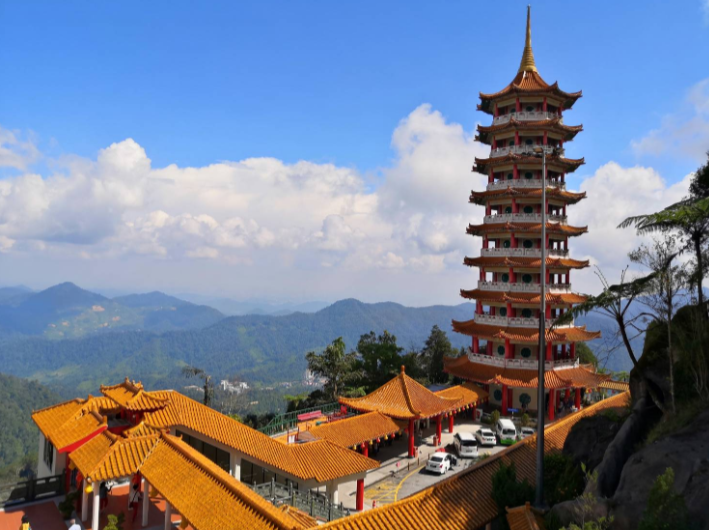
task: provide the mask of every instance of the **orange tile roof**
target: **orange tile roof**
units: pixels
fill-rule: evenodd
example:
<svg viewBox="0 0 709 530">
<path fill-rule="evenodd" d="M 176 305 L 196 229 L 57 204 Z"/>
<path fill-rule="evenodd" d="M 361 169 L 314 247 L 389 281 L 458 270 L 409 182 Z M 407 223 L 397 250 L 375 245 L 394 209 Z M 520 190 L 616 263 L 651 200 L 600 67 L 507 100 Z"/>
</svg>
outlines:
<svg viewBox="0 0 709 530">
<path fill-rule="evenodd" d="M 90 396 L 88 400 L 77 399 L 51 406 L 33 413 L 32 418 L 38 426 L 40 430 L 59 452 L 64 452 L 73 445 L 97 435 L 108 427 L 106 419 L 97 412 L 100 403 Z"/>
<path fill-rule="evenodd" d="M 540 294 L 530 293 L 514 293 L 495 291 L 486 291 L 478 289 L 472 290 L 461 290 L 461 297 L 468 299 L 472 299 L 490 302 L 509 302 L 517 304 L 539 305 L 541 296 Z M 546 292 L 547 303 L 554 305 L 565 305 L 583 303 L 588 297 L 575 293 L 562 293 L 556 294 Z"/>
<path fill-rule="evenodd" d="M 519 164 L 542 166 L 542 159 L 532 156 L 511 153 L 503 156 L 484 158 L 475 158 L 473 171 L 488 175 L 488 168 L 494 168 L 502 165 Z M 546 158 L 547 168 L 551 170 L 560 170 L 565 173 L 569 173 L 573 172 L 581 166 L 585 164 L 584 158 L 576 159 L 571 159 L 556 155 L 551 155 Z"/>
<path fill-rule="evenodd" d="M 293 519 L 305 529 L 315 528 L 319 524 L 316 519 L 312 517 L 306 513 L 298 509 L 287 504 L 285 504 L 279 509 Z"/>
<path fill-rule="evenodd" d="M 327 440 L 320 440 L 304 444 L 286 445 L 237 421 L 174 391 L 160 391 L 153 393 L 161 397 L 170 399 L 170 403 L 163 409 L 145 414 L 145 422 L 155 427 L 186 427 L 235 449 L 257 463 L 261 463 L 271 469 L 278 470 L 304 481 L 313 480 L 322 483 L 335 479 L 364 473 L 379 466 L 378 462 Z"/>
<path fill-rule="evenodd" d="M 468 530 L 482 527 L 498 517 L 498 508 L 492 497 L 492 477 L 498 469 L 500 462 L 515 464 L 518 479 L 527 479 L 533 483 L 536 469 L 536 436 L 532 436 L 429 488 L 411 496 L 388 505 L 334 521 L 320 527 L 324 530 L 387 530 L 409 528 L 424 528 L 428 530 Z M 609 408 L 621 406 L 627 398 L 627 393 L 600 402 L 559 420 L 545 429 L 545 452 L 556 452 L 561 450 L 572 427 L 583 418 L 597 414 Z"/>
<path fill-rule="evenodd" d="M 406 422 L 395 420 L 379 412 L 372 412 L 312 427 L 308 432 L 316 438 L 330 441 L 344 447 L 350 447 L 395 433 L 407 427 Z"/>
<path fill-rule="evenodd" d="M 71 460 L 85 477 L 92 482 L 98 482 L 132 476 L 138 471 L 143 463 L 150 455 L 160 438 L 160 433 L 155 433 L 144 436 L 122 437 L 106 431 L 83 445 L 71 453 Z"/>
<path fill-rule="evenodd" d="M 629 390 L 629 382 L 625 381 L 618 381 L 608 380 L 601 383 L 598 387 L 600 389 L 604 389 L 622 392 L 625 392 Z"/>
<path fill-rule="evenodd" d="M 144 391 L 143 385 L 139 382 L 131 381 L 126 377 L 125 381 L 119 384 L 111 386 L 101 386 L 101 392 L 120 406 L 125 409 L 132 411 L 150 411 L 162 408 L 168 403 L 167 399 L 157 397 L 154 393 Z"/>
<path fill-rule="evenodd" d="M 471 382 L 466 382 L 460 385 L 456 385 L 436 392 L 436 394 L 442 397 L 454 398 L 459 396 L 459 400 L 454 404 L 453 409 L 458 409 L 467 405 L 474 405 L 482 402 L 488 398 L 488 392 L 479 386 Z"/>
<path fill-rule="evenodd" d="M 339 402 L 353 409 L 368 412 L 378 411 L 388 416 L 400 419 L 425 418 L 437 415 L 450 409 L 457 399 L 451 399 L 438 396 L 405 374 L 403 365 L 401 373 L 394 378 L 366 396 L 358 398 L 348 398 L 340 397 Z"/>
<path fill-rule="evenodd" d="M 538 384 L 537 369 L 506 368 L 501 366 L 495 366 L 470 361 L 466 356 L 456 358 L 444 358 L 444 371 L 452 375 L 468 380 L 488 384 L 503 384 L 513 387 L 536 388 Z M 593 371 L 592 366 L 580 365 L 576 367 L 545 371 L 545 388 L 567 388 L 571 387 L 596 388 L 604 381 L 610 378 L 610 375 L 599 374 Z"/>
<path fill-rule="evenodd" d="M 474 320 L 464 321 L 458 321 L 452 320 L 452 327 L 454 331 L 462 334 L 489 339 L 509 339 L 515 343 L 537 343 L 539 339 L 538 328 L 506 327 L 478 323 Z M 578 342 L 592 340 L 600 337 L 602 333 L 586 331 L 585 326 L 548 329 L 546 333 L 547 341 L 554 343 Z"/>
<path fill-rule="evenodd" d="M 306 528 L 301 517 L 294 517 L 289 513 L 275 507 L 265 499 L 234 478 L 208 459 L 178 439 L 168 435 L 162 435 L 159 442 L 141 468 L 142 474 L 155 489 L 169 501 L 172 506 L 197 530 L 224 530 L 236 528 L 246 528 L 255 530 L 298 529 Z"/>
<path fill-rule="evenodd" d="M 583 125 L 574 126 L 570 126 L 563 124 L 561 118 L 557 118 L 534 121 L 521 121 L 513 117 L 505 123 L 496 125 L 485 126 L 478 123 L 477 129 L 478 133 L 474 140 L 490 145 L 493 134 L 508 131 L 522 130 L 543 131 L 549 131 L 561 134 L 563 140 L 568 141 L 572 140 L 576 135 L 583 130 Z"/>
<path fill-rule="evenodd" d="M 542 226 L 541 223 L 522 223 L 507 222 L 503 223 L 488 223 L 476 225 L 470 223 L 466 230 L 467 234 L 473 235 L 502 232 L 513 232 L 521 234 L 527 233 L 534 234 L 541 233 Z M 586 233 L 589 227 L 577 227 L 559 223 L 547 222 L 547 233 L 552 234 L 561 234 L 569 236 L 577 236 Z"/>
<path fill-rule="evenodd" d="M 478 192 L 472 191 L 468 202 L 480 205 L 484 205 L 489 199 L 504 198 L 536 198 L 541 199 L 542 192 L 541 188 L 515 188 L 510 186 L 505 189 Z M 547 197 L 554 199 L 562 199 L 568 204 L 573 204 L 578 202 L 586 197 L 586 192 L 577 193 L 564 190 L 554 187 L 547 187 Z"/>
<path fill-rule="evenodd" d="M 502 267 L 525 268 L 541 268 L 541 258 L 527 257 L 498 257 L 494 256 L 490 257 L 464 257 L 464 265 L 472 267 Z M 553 269 L 582 269 L 589 266 L 589 260 L 584 261 L 567 258 L 546 257 L 546 266 Z"/>
<path fill-rule="evenodd" d="M 507 513 L 506 517 L 510 528 L 510 530 L 545 530 L 544 517 L 543 512 L 531 507 L 529 501 L 525 505 L 514 508 L 506 508 Z"/>
<path fill-rule="evenodd" d="M 562 100 L 562 104 L 564 108 L 570 108 L 576 100 L 583 96 L 581 91 L 570 93 L 561 90 L 556 82 L 551 85 L 545 82 L 538 72 L 534 71 L 524 71 L 518 73 L 508 86 L 495 93 L 487 94 L 480 92 L 481 104 L 478 105 L 478 109 L 488 113 L 492 113 L 492 106 L 495 100 L 507 97 L 518 96 L 543 95 L 552 95 Z"/>
</svg>

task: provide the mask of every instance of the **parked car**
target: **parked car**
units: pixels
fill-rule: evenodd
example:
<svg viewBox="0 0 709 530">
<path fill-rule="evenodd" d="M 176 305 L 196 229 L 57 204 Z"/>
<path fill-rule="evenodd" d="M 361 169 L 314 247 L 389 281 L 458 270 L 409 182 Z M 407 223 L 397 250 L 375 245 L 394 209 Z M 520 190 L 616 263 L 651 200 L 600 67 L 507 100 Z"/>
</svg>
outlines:
<svg viewBox="0 0 709 530">
<path fill-rule="evenodd" d="M 457 455 L 460 457 L 476 458 L 478 455 L 478 441 L 471 433 L 467 433 L 456 433 L 454 436 L 454 445 Z"/>
<path fill-rule="evenodd" d="M 436 452 L 430 456 L 425 469 L 430 472 L 442 475 L 446 473 L 457 461 L 453 455 L 442 452 Z"/>
<path fill-rule="evenodd" d="M 495 426 L 496 434 L 500 444 L 503 445 L 513 445 L 517 440 L 518 433 L 514 424 L 511 420 L 502 418 L 497 421 Z"/>
<path fill-rule="evenodd" d="M 529 427 L 521 427 L 519 434 L 519 439 L 521 440 L 527 437 L 535 435 L 535 431 L 533 428 Z"/>
<path fill-rule="evenodd" d="M 491 429 L 487 428 L 480 428 L 475 434 L 475 436 L 478 441 L 480 445 L 487 446 L 496 446 L 496 440 L 495 435 Z"/>
</svg>

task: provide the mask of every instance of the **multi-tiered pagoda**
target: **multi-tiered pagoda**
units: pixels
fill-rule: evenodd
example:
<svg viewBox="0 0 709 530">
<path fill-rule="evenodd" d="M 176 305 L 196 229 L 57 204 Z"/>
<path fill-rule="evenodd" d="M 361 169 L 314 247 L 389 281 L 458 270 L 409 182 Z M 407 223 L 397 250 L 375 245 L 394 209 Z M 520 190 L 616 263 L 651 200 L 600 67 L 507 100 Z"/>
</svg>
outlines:
<svg viewBox="0 0 709 530">
<path fill-rule="evenodd" d="M 605 378 L 588 366 L 581 365 L 576 356 L 576 342 L 597 338 L 600 334 L 572 324 L 552 328 L 553 321 L 585 298 L 571 291 L 571 270 L 588 267 L 589 262 L 569 258 L 569 239 L 587 232 L 587 228 L 567 224 L 567 207 L 585 198 L 585 194 L 566 191 L 566 175 L 584 164 L 584 160 L 564 157 L 564 143 L 574 139 L 583 127 L 564 125 L 563 115 L 581 96 L 581 92 L 569 93 L 545 82 L 537 71 L 531 45 L 530 11 L 528 7 L 526 40 L 520 67 L 513 81 L 498 93 L 480 95 L 478 109 L 492 116 L 492 125 L 479 125 L 476 140 L 491 146 L 490 158 L 475 159 L 474 170 L 488 177 L 487 190 L 471 192 L 470 203 L 486 207 L 483 224 L 468 225 L 467 234 L 483 237 L 481 257 L 465 258 L 465 265 L 480 269 L 477 289 L 461 290 L 462 297 L 477 301 L 474 320 L 452 323 L 455 331 L 473 337 L 469 356 L 446 360 L 446 371 L 459 377 L 488 385 L 491 403 L 500 405 L 503 415 L 511 408 L 536 410 L 540 301 L 540 281 L 546 281 L 546 351 L 542 353 L 546 360 L 546 404 L 551 419 L 562 401 L 580 408 L 582 388 L 594 388 Z M 546 204 L 542 204 L 542 151 L 546 151 Z M 547 249 L 546 278 L 541 277 L 541 245 Z M 542 208 L 547 212 L 546 240 L 542 241 Z"/>
</svg>

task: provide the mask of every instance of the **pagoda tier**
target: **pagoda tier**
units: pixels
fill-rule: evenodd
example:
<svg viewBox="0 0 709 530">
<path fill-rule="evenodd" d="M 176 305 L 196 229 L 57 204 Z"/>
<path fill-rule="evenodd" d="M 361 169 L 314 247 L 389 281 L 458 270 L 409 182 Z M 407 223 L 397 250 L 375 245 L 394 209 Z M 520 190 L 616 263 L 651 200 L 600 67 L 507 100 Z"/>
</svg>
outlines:
<svg viewBox="0 0 709 530">
<path fill-rule="evenodd" d="M 519 120 L 513 117 L 507 121 L 489 126 L 478 125 L 477 130 L 478 134 L 475 138 L 475 140 L 488 145 L 492 145 L 495 139 L 497 144 L 502 140 L 515 138 L 515 132 L 518 131 L 526 133 L 530 131 L 541 131 L 556 140 L 567 141 L 571 141 L 577 134 L 583 130 L 583 125 L 573 126 L 564 125 L 562 119 L 558 117 L 551 119 L 529 121 Z"/>
<path fill-rule="evenodd" d="M 533 149 L 534 145 L 529 146 L 521 145 L 499 148 L 498 152 L 504 153 L 503 149 L 507 150 L 506 154 L 483 159 L 476 157 L 473 171 L 487 175 L 492 171 L 503 166 L 510 167 L 514 165 L 524 165 L 541 169 L 542 164 L 542 160 L 537 157 L 524 154 Z M 558 155 L 552 155 L 547 157 L 547 166 L 550 171 L 558 171 L 564 173 L 572 172 L 585 163 L 584 158 L 578 159 L 571 159 Z"/>
<path fill-rule="evenodd" d="M 596 339 L 600 334 L 573 323 L 553 326 L 557 320 L 587 298 L 571 291 L 570 270 L 588 267 L 589 261 L 569 258 L 568 239 L 585 234 L 589 228 L 567 224 L 567 207 L 585 198 L 585 192 L 574 192 L 566 190 L 566 175 L 584 164 L 584 158 L 567 158 L 564 153 L 565 142 L 572 141 L 584 127 L 564 125 L 562 110 L 571 108 L 582 92 L 568 93 L 546 83 L 537 71 L 531 46 L 531 22 L 528 10 L 526 42 L 519 71 L 512 83 L 495 94 L 481 94 L 479 109 L 494 115 L 492 125 L 479 125 L 476 140 L 491 146 L 490 158 L 476 158 L 473 170 L 488 176 L 487 190 L 471 192 L 469 203 L 486 206 L 482 224 L 469 224 L 466 233 L 483 239 L 481 256 L 465 258 L 464 265 L 480 268 L 477 289 L 461 290 L 461 296 L 476 301 L 474 318 L 467 321 L 453 321 L 453 331 L 472 337 L 470 353 L 459 360 L 447 362 L 446 369 L 450 374 L 488 385 L 500 385 L 499 389 L 490 389 L 491 403 L 500 403 L 503 414 L 519 400 L 523 407 L 537 408 L 536 398 L 524 390 L 536 386 L 538 362 L 544 361 L 549 365 L 544 387 L 549 389 L 549 416 L 553 418 L 557 397 L 552 400 L 556 388 L 576 389 L 576 406 L 580 406 L 580 388 L 596 387 L 602 379 L 589 368 L 580 366 L 576 354 L 576 343 Z M 546 287 L 545 303 L 545 351 L 539 351 L 542 281 Z M 546 277 L 541 274 L 543 248 L 545 252 Z M 543 166 L 542 151 L 547 162 Z M 543 191 L 547 202 L 542 203 Z"/>
</svg>

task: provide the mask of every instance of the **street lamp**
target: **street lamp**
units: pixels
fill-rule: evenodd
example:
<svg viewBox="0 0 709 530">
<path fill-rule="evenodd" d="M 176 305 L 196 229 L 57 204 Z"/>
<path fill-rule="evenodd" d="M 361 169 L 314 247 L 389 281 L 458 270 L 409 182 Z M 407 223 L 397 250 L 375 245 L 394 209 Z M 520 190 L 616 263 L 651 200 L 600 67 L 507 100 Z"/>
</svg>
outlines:
<svg viewBox="0 0 709 530">
<path fill-rule="evenodd" d="M 541 183 L 542 195 L 541 200 L 542 204 L 541 213 L 541 267 L 540 300 L 539 337 L 538 364 L 537 415 L 537 465 L 535 506 L 541 509 L 545 508 L 543 488 L 544 484 L 544 425 L 545 421 L 544 414 L 545 393 L 544 382 L 545 371 L 546 341 L 545 333 L 546 329 L 545 317 L 546 313 L 546 269 L 547 245 L 546 234 L 547 214 L 546 191 L 546 159 L 547 153 L 557 154 L 552 148 L 545 146 L 535 146 L 531 152 L 525 152 L 526 156 L 542 158 L 542 174 Z"/>
</svg>

